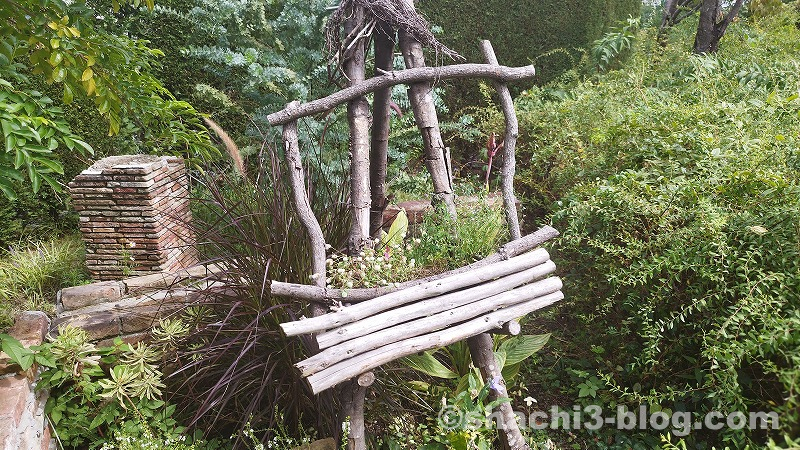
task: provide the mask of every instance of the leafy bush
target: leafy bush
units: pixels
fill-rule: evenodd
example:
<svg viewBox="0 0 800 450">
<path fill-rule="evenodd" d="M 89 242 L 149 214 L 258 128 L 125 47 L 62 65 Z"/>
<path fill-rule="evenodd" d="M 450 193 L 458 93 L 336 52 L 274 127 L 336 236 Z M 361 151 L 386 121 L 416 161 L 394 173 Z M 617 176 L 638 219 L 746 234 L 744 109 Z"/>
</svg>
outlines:
<svg viewBox="0 0 800 450">
<path fill-rule="evenodd" d="M 520 161 L 531 161 L 520 170 L 519 185 L 529 224 L 549 219 L 562 233 L 553 256 L 565 278 L 566 301 L 532 326 L 560 330 L 566 341 L 553 368 L 553 379 L 565 382 L 556 386 L 577 401 L 599 403 L 607 406 L 648 404 L 665 410 L 694 412 L 698 417 L 709 411 L 777 411 L 784 433 L 796 433 L 798 402 L 794 386 L 799 376 L 800 344 L 797 337 L 800 279 L 798 178 L 800 79 L 796 58 L 800 41 L 796 14 L 785 11 L 759 22 L 740 21 L 733 25 L 719 56 L 691 56 L 678 46 L 656 47 L 653 30 L 643 30 L 630 60 L 617 70 L 569 85 L 530 90 L 517 100 L 521 129 Z M 692 445 L 725 445 L 735 448 L 781 439 L 768 431 L 728 430 L 695 432 L 685 439 Z M 684 40 L 693 30 L 681 23 L 674 37 Z M 486 127 L 496 126 L 498 119 L 487 113 Z M 546 94 L 556 89 L 564 93 L 557 98 Z"/>
<path fill-rule="evenodd" d="M 42 310 L 52 313 L 55 302 L 56 293 L 60 288 L 83 284 L 88 277 L 83 264 L 84 253 L 83 245 L 79 238 L 74 236 L 12 248 L 0 259 L 0 330 L 9 327 L 18 313 L 24 310 Z"/>
<path fill-rule="evenodd" d="M 166 346 L 139 343 L 135 345 L 124 344 L 118 339 L 112 347 L 99 348 L 89 342 L 87 333 L 83 329 L 68 326 L 59 328 L 59 335 L 51 341 L 30 349 L 36 362 L 44 368 L 37 382 L 37 389 L 48 390 L 50 394 L 44 409 L 54 429 L 54 435 L 63 447 L 99 448 L 115 434 L 121 433 L 128 436 L 140 433 L 144 429 L 170 440 L 177 439 L 182 429 L 172 416 L 175 406 L 162 401 L 162 374 L 156 365 L 162 362 Z M 178 330 L 187 331 L 183 326 Z M 177 329 L 167 324 L 169 329 Z"/>
</svg>

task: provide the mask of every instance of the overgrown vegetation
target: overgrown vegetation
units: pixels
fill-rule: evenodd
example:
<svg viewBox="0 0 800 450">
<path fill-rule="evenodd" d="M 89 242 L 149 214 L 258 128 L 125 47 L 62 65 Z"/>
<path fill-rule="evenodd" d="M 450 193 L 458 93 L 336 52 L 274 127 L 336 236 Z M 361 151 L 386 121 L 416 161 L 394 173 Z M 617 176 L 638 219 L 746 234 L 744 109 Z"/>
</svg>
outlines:
<svg viewBox="0 0 800 450">
<path fill-rule="evenodd" d="M 0 330 L 10 327 L 17 314 L 25 310 L 42 310 L 50 313 L 54 312 L 55 296 L 57 291 L 63 287 L 83 284 L 88 277 L 83 262 L 83 244 L 77 236 L 68 237 L 13 247 L 0 258 Z"/>
<path fill-rule="evenodd" d="M 653 28 L 641 31 L 630 59 L 614 71 L 569 84 L 527 91 L 516 102 L 523 132 L 520 159 L 531 162 L 522 169 L 518 184 L 529 225 L 551 220 L 562 233 L 554 259 L 565 279 L 566 302 L 531 326 L 559 334 L 561 343 L 545 361 L 537 395 L 565 405 L 561 395 L 578 404 L 597 404 L 611 411 L 620 404 L 635 409 L 642 403 L 655 411 L 690 411 L 695 419 L 710 411 L 731 412 L 772 411 L 780 413 L 780 430 L 745 430 L 695 431 L 682 440 L 690 446 L 741 448 L 796 434 L 800 348 L 797 338 L 800 271 L 798 149 L 800 99 L 797 54 L 800 35 L 797 15 L 788 9 L 755 22 L 740 22 L 729 30 L 719 54 L 712 56 L 691 55 L 686 51 L 693 25 L 681 24 L 666 49 L 657 48 Z M 598 438 L 611 448 L 648 448 L 658 443 L 658 432 L 640 433 L 584 432 L 566 439 L 590 443 Z"/>
</svg>

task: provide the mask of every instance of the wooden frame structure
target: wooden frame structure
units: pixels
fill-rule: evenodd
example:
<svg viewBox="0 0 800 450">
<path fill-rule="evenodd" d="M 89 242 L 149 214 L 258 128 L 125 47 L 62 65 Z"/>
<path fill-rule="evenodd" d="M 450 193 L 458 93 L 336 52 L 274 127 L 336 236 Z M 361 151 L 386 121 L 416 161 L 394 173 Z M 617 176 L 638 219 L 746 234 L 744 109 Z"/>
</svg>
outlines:
<svg viewBox="0 0 800 450">
<path fill-rule="evenodd" d="M 504 382 L 493 356 L 490 332 L 504 329 L 511 333 L 519 332 L 518 318 L 562 299 L 560 278 L 548 276 L 556 270 L 546 250 L 537 247 L 559 233 L 548 226 L 526 237 L 521 237 L 513 185 L 515 170 L 515 145 L 518 134 L 517 120 L 507 82 L 528 79 L 536 74 L 533 66 L 513 68 L 499 65 L 490 42 L 482 41 L 481 45 L 487 64 L 460 64 L 425 68 L 421 46 L 400 30 L 400 41 L 408 69 L 388 71 L 385 49 L 378 55 L 379 46 L 388 44 L 376 37 L 376 77 L 363 79 L 363 47 L 352 60 L 345 60 L 343 68 L 350 82 L 349 86 L 329 96 L 303 104 L 291 101 L 284 110 L 268 115 L 270 125 L 283 127 L 283 140 L 295 206 L 312 244 L 312 273 L 317 275 L 314 286 L 272 282 L 271 294 L 311 301 L 313 318 L 280 325 L 287 335 L 314 334 L 319 353 L 297 364 L 316 394 L 340 384 L 344 385 L 343 406 L 351 421 L 348 449 L 365 450 L 363 414 L 364 394 L 375 377 L 369 370 L 395 359 L 467 339 L 474 362 L 484 378 Z M 384 158 L 388 124 L 374 125 L 372 140 L 365 139 L 363 119 L 370 113 L 364 95 L 375 92 L 375 114 L 388 115 L 388 89 L 395 85 L 408 84 L 416 120 L 426 146 L 426 163 L 434 181 L 434 199 L 444 202 L 450 214 L 455 215 L 453 201 L 450 175 L 441 154 L 444 149 L 432 103 L 424 105 L 424 97 L 430 97 L 431 82 L 454 78 L 484 78 L 494 83 L 506 121 L 503 151 L 502 183 L 503 203 L 511 240 L 495 254 L 474 264 L 441 275 L 404 283 L 398 288 L 354 289 L 347 291 L 348 306 L 340 311 L 327 314 L 324 305 L 343 299 L 342 291 L 325 287 L 326 255 L 324 236 L 307 198 L 296 123 L 300 118 L 327 111 L 347 102 L 351 132 L 351 185 L 361 192 L 352 198 L 354 227 L 349 244 L 351 251 L 360 247 L 373 232 L 386 183 L 369 170 L 369 162 Z M 509 402 L 500 406 L 504 423 L 499 427 L 503 448 L 527 450 Z M 369 188 L 365 200 L 362 187 L 367 181 L 373 187 L 370 208 Z"/>
</svg>

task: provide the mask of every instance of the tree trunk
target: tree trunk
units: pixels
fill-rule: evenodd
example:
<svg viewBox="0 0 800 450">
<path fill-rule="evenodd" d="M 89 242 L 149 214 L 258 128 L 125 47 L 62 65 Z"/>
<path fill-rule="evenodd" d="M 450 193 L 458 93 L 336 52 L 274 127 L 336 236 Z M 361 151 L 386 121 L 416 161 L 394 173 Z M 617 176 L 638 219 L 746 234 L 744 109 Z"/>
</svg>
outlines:
<svg viewBox="0 0 800 450">
<path fill-rule="evenodd" d="M 369 125 L 370 115 L 368 102 L 363 95 L 348 102 L 348 117 L 350 128 L 350 163 L 352 224 L 348 239 L 348 249 L 351 254 L 359 253 L 369 238 L 370 202 L 369 167 L 370 148 Z M 365 81 L 365 39 L 360 39 L 351 49 L 343 64 L 345 74 L 351 87 Z M 362 7 L 355 6 L 350 17 L 346 22 L 344 28 L 345 35 L 349 35 L 364 24 L 364 11 Z"/>
<path fill-rule="evenodd" d="M 370 184 L 371 198 L 370 221 L 370 235 L 375 238 L 379 238 L 379 233 L 383 225 L 383 212 L 387 206 L 386 191 L 386 184 L 388 149 L 388 141 L 390 129 L 390 112 L 391 86 L 375 91 L 373 102 L 373 117 L 370 160 Z M 373 34 L 375 54 L 375 76 L 382 75 L 382 71 L 387 72 L 392 69 L 394 46 L 394 29 L 382 22 Z"/>
<path fill-rule="evenodd" d="M 408 86 L 409 98 L 414 112 L 415 120 L 423 139 L 424 147 L 425 162 L 431 177 L 434 189 L 432 203 L 443 203 L 452 219 L 455 220 L 457 216 L 455 207 L 452 184 L 452 176 L 447 152 L 441 136 L 438 118 L 432 96 L 432 83 L 422 82 Z M 426 66 L 422 44 L 401 29 L 398 33 L 400 47 L 402 51 L 406 67 L 411 68 L 422 67 Z M 404 0 L 410 8 L 414 9 L 413 0 Z"/>
<path fill-rule="evenodd" d="M 696 54 L 716 53 L 718 49 L 720 40 L 724 35 L 728 26 L 737 16 L 744 4 L 744 0 L 737 0 L 731 7 L 727 14 L 722 18 L 721 0 L 704 0 L 700 9 L 700 17 L 693 50 Z"/>
</svg>

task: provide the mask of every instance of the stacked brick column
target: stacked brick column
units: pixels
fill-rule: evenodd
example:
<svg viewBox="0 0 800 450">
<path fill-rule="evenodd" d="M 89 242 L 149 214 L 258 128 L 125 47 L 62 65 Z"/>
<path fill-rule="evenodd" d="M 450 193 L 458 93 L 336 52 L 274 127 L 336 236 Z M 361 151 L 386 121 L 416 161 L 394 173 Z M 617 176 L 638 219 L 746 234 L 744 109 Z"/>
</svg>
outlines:
<svg viewBox="0 0 800 450">
<path fill-rule="evenodd" d="M 189 228 L 191 217 L 189 205 L 185 165 L 181 158 L 139 155 L 110 157 L 99 161 L 76 177 L 69 185 L 74 208 L 79 212 L 81 230 L 86 246 L 86 264 L 93 278 L 99 280 L 110 280 L 162 271 L 174 271 L 197 263 L 192 234 Z"/>
</svg>

